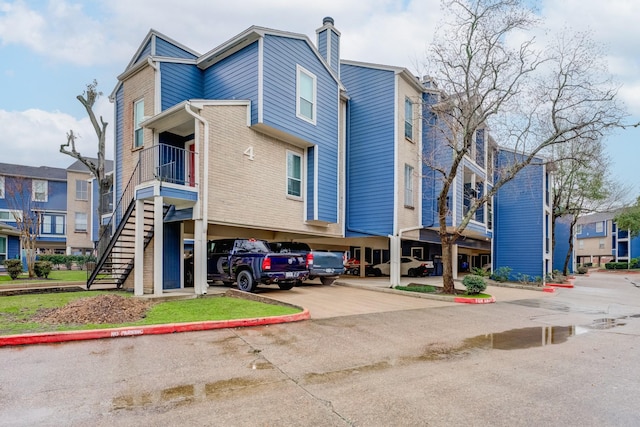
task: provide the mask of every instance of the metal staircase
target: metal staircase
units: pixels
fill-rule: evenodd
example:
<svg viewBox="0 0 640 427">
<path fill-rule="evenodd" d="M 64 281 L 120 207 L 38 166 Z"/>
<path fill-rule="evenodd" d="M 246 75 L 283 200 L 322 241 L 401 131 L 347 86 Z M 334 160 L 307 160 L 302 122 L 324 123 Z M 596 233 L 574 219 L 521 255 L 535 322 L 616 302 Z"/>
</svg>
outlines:
<svg viewBox="0 0 640 427">
<path fill-rule="evenodd" d="M 98 252 L 98 259 L 93 268 L 88 268 L 87 290 L 94 285 L 111 285 L 120 290 L 133 268 L 135 252 L 135 227 L 136 217 L 141 214 L 144 218 L 144 247 L 146 248 L 153 236 L 154 212 L 153 202 L 144 202 L 144 209 L 140 212 L 135 211 L 136 201 L 134 197 L 134 190 L 139 180 L 138 165 L 136 165 L 132 176 L 114 210 L 109 222 L 104 228 L 97 244 Z M 165 215 L 170 207 L 165 206 L 163 210 Z M 117 221 L 117 227 L 112 234 L 113 226 Z"/>
</svg>

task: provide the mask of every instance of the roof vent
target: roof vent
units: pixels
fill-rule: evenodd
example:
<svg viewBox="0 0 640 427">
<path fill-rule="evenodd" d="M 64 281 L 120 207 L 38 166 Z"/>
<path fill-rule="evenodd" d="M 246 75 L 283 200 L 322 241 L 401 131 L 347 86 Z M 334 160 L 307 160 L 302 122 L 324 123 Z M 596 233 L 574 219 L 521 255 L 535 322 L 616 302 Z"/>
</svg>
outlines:
<svg viewBox="0 0 640 427">
<path fill-rule="evenodd" d="M 323 17 L 323 25 L 325 25 L 329 24 L 334 25 L 334 21 L 333 18 L 329 17 L 325 17 L 324 19 Z"/>
</svg>

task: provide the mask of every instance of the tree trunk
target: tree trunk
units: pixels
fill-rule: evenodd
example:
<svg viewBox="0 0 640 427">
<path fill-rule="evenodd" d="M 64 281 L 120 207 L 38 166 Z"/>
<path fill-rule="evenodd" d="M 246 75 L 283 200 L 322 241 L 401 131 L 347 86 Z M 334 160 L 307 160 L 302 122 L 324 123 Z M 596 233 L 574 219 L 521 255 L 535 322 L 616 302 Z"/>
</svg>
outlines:
<svg viewBox="0 0 640 427">
<path fill-rule="evenodd" d="M 452 236 L 448 235 L 441 235 L 442 256 L 443 272 L 443 292 L 449 294 L 454 294 L 455 292 L 454 282 L 453 275 L 452 250 L 453 242 Z"/>
<path fill-rule="evenodd" d="M 568 267 L 571 257 L 572 252 L 573 254 L 573 246 L 574 242 L 573 240 L 573 236 L 575 225 L 577 221 L 577 215 L 574 215 L 571 221 L 569 231 L 569 249 L 566 255 L 563 268 L 563 275 L 568 276 Z"/>
</svg>

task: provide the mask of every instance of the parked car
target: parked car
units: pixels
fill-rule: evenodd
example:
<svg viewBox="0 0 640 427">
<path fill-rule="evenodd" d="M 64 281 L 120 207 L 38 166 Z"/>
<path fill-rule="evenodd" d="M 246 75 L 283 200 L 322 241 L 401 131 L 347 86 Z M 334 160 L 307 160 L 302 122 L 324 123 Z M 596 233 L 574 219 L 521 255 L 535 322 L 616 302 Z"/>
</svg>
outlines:
<svg viewBox="0 0 640 427">
<path fill-rule="evenodd" d="M 269 244 L 272 251 L 280 253 L 298 253 L 304 255 L 307 268 L 309 272 L 309 279 L 319 278 L 323 285 L 330 285 L 345 271 L 344 262 L 344 253 L 339 251 L 317 250 L 312 250 L 308 244 L 300 242 L 274 242 Z"/>
<path fill-rule="evenodd" d="M 222 239 L 209 241 L 207 245 L 207 281 L 220 281 L 229 285 L 237 281 L 238 289 L 247 292 L 254 292 L 258 283 L 269 284 L 277 284 L 282 290 L 287 290 L 307 279 L 309 274 L 304 256 L 298 253 L 274 253 L 269 247 L 267 241 L 254 239 Z"/>
<path fill-rule="evenodd" d="M 355 258 L 350 258 L 345 264 L 346 274 L 348 274 L 356 276 L 360 276 L 360 261 Z M 383 274 L 378 270 L 374 269 L 370 263 L 365 262 L 365 276 L 380 276 Z"/>
<path fill-rule="evenodd" d="M 422 261 L 412 257 L 401 257 L 401 275 L 413 277 L 421 277 L 427 275 L 433 268 L 433 261 Z M 390 275 L 390 260 L 385 263 L 377 264 L 373 266 L 373 269 L 384 275 Z"/>
</svg>

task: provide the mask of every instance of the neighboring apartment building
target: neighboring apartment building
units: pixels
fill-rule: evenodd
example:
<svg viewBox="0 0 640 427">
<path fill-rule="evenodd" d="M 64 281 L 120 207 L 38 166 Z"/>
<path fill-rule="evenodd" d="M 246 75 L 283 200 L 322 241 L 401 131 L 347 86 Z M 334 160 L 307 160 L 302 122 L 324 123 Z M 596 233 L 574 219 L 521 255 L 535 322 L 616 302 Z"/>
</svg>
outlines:
<svg viewBox="0 0 640 427">
<path fill-rule="evenodd" d="M 576 245 L 575 250 L 576 261 L 578 265 L 590 263 L 594 266 L 602 266 L 608 262 L 627 262 L 631 259 L 640 257 L 640 237 L 631 238 L 628 230 L 619 230 L 614 220 L 617 212 L 610 213 L 600 213 L 583 216 L 579 218 L 576 225 L 575 236 Z"/>
<path fill-rule="evenodd" d="M 114 236 L 97 244 L 106 253 L 90 281 L 99 275 L 117 285 L 134 289 L 136 296 L 184 287 L 182 258 L 186 240 L 193 243 L 195 293 L 206 293 L 207 239 L 223 237 L 253 237 L 271 240 L 302 240 L 319 248 L 349 250 L 362 261 L 383 262 L 390 259 L 396 267 L 401 254 L 437 261 L 440 253 L 435 212 L 436 178 L 424 170 L 423 155 L 437 141 L 430 141 L 423 125 L 421 105 L 438 92 L 403 68 L 340 60 L 341 35 L 330 18 L 325 18 L 315 45 L 304 35 L 259 27 L 250 28 L 203 55 L 151 29 L 123 73 L 110 98 L 115 108 L 114 212 L 110 226 Z M 530 224 L 513 223 L 517 244 L 507 250 L 521 254 L 509 260 L 514 271 L 543 277 L 547 267 L 546 240 L 550 238 L 547 225 L 546 173 L 542 163 L 527 168 L 525 180 L 532 191 L 516 202 L 506 197 L 510 190 L 517 199 L 520 195 L 517 184 L 479 212 L 456 248 L 459 260 L 468 260 L 473 267 L 492 263 L 500 249 L 491 244 L 498 225 L 509 226 L 508 218 L 525 215 Z M 478 130 L 476 150 L 464 165 L 450 196 L 452 224 L 459 221 L 475 192 L 483 192 L 493 181 L 494 165 L 509 160 L 484 130 Z M 534 239 L 535 250 L 525 253 L 518 249 L 523 237 Z"/>
<path fill-rule="evenodd" d="M 43 166 L 37 167 L 0 163 L 0 260 L 18 258 L 22 250 L 18 226 L 14 214 L 21 218 L 28 214 L 35 220 L 30 223 L 39 227 L 37 234 L 37 253 L 82 254 L 89 254 L 93 251 L 98 221 L 94 194 L 98 194 L 93 179 L 87 168 L 77 160 L 67 169 Z M 107 169 L 112 168 L 112 161 L 107 161 Z"/>
</svg>

